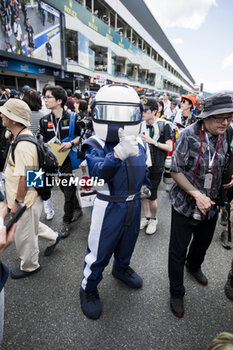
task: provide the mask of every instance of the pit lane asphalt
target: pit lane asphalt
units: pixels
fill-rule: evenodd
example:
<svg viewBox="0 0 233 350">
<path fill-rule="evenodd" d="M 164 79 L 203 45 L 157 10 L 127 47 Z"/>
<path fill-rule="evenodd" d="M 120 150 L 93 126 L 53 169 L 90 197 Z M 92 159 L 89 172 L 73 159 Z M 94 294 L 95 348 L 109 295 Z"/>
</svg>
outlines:
<svg viewBox="0 0 233 350">
<path fill-rule="evenodd" d="M 185 272 L 185 284 L 186 288 L 185 305 L 185 314 L 183 319 L 177 319 L 171 312 L 169 306 L 169 291 L 167 273 L 167 262 L 170 222 L 170 207 L 167 200 L 168 194 L 164 191 L 159 191 L 158 225 L 156 234 L 148 237 L 142 229 L 139 235 L 131 265 L 143 278 L 143 289 L 135 291 L 128 288 L 111 275 L 111 262 L 104 272 L 104 277 L 99 286 L 99 291 L 103 307 L 103 313 L 100 319 L 96 321 L 89 320 L 81 312 L 79 300 L 79 291 L 90 220 L 90 208 L 85 208 L 83 217 L 73 224 L 70 236 L 60 242 L 53 254 L 49 258 L 42 255 L 46 247 L 45 242 L 40 242 L 40 261 L 42 269 L 39 273 L 22 280 L 13 280 L 9 278 L 5 288 L 5 331 L 2 349 L 7 350 L 48 350 L 116 350 L 120 349 L 133 350 L 204 350 L 209 342 L 221 331 L 228 331 L 233 332 L 233 302 L 227 299 L 223 290 L 232 259 L 232 251 L 223 249 L 218 239 L 223 226 L 218 224 L 212 244 L 208 251 L 203 269 L 209 280 L 209 285 L 205 287 L 199 285 Z M 55 218 L 48 224 L 57 231 L 62 223 L 63 203 L 63 194 L 59 191 L 53 191 L 53 198 L 55 213 Z M 11 268 L 17 267 L 19 263 L 13 244 L 5 253 L 2 260 Z M 43 213 L 41 221 L 45 222 L 45 217 Z"/>
</svg>

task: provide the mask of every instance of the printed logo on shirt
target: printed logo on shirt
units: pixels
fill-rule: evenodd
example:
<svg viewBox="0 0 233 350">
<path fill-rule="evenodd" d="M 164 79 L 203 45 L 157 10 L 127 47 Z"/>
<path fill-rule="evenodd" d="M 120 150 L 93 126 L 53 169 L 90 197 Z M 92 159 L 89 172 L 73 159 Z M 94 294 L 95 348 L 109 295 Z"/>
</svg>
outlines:
<svg viewBox="0 0 233 350">
<path fill-rule="evenodd" d="M 26 186 L 29 187 L 44 187 L 44 170 L 43 172 L 41 168 L 40 170 L 27 170 L 26 177 Z"/>
<path fill-rule="evenodd" d="M 53 122 L 51 121 L 49 122 L 48 123 L 48 128 L 53 128 Z"/>
</svg>

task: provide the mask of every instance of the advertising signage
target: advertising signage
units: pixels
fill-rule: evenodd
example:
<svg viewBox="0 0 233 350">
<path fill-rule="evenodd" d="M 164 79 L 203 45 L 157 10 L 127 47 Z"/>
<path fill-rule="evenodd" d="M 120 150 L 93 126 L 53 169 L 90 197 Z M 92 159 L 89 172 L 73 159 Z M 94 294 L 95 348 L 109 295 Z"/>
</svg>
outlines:
<svg viewBox="0 0 233 350">
<path fill-rule="evenodd" d="M 60 13 L 52 6 L 42 1 L 34 1 L 33 5 L 25 0 L 14 1 L 2 0 L 0 2 L 0 12 L 1 16 L 0 23 L 0 50 L 12 53 L 16 55 L 32 57 L 44 61 L 61 64 L 60 23 Z"/>
<path fill-rule="evenodd" d="M 38 65 L 37 64 L 25 62 L 8 58 L 1 56 L 0 57 L 0 69 L 5 69 L 22 72 L 27 73 L 32 73 L 42 75 L 50 75 L 56 77 L 62 77 L 61 71 L 60 70 L 56 70 L 52 68 Z"/>
<path fill-rule="evenodd" d="M 116 32 L 100 19 L 96 16 L 92 15 L 91 13 L 75 0 L 65 0 L 61 1 L 53 0 L 48 1 L 55 6 L 61 11 L 75 18 L 78 18 L 83 23 L 95 31 L 104 36 L 122 48 L 128 50 L 132 54 L 143 54 L 143 52 L 131 43 L 125 38 L 123 36 Z"/>
</svg>

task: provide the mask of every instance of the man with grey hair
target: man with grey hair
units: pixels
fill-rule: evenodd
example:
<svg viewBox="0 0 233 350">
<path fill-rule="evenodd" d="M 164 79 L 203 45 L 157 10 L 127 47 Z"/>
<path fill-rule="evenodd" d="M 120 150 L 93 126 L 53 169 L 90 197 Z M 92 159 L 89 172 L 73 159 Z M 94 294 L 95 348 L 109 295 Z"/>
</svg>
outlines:
<svg viewBox="0 0 233 350">
<path fill-rule="evenodd" d="M 184 313 L 183 299 L 185 292 L 183 282 L 184 266 L 186 261 L 187 270 L 201 285 L 208 285 L 208 280 L 201 270 L 201 266 L 204 260 L 206 252 L 211 242 L 215 229 L 218 216 L 217 206 L 215 202 L 219 195 L 221 187 L 223 170 L 226 163 L 226 157 L 228 150 L 228 128 L 232 122 L 233 106 L 231 97 L 225 94 L 220 93 L 211 96 L 205 100 L 204 108 L 202 112 L 199 116 L 200 120 L 184 129 L 178 138 L 172 158 L 171 175 L 175 181 L 170 193 L 170 202 L 172 206 L 171 232 L 169 250 L 169 269 L 170 291 L 171 296 L 170 301 L 171 311 L 178 317 L 182 317 Z M 233 178 L 229 184 L 223 186 L 227 189 L 233 186 Z M 188 245 L 189 250 L 187 255 Z"/>
<path fill-rule="evenodd" d="M 202 96 L 198 96 L 197 99 L 194 110 L 193 109 L 193 114 L 197 116 L 199 116 L 201 113 L 204 107 L 204 98 Z"/>
</svg>

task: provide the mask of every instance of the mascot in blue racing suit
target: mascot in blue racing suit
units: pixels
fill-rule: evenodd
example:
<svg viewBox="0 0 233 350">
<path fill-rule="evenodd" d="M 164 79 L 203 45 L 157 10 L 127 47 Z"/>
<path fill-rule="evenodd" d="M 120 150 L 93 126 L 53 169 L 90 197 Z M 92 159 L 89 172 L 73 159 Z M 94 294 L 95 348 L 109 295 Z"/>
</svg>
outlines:
<svg viewBox="0 0 233 350">
<path fill-rule="evenodd" d="M 142 279 L 130 266 L 130 260 L 134 250 L 140 227 L 141 207 L 141 198 L 140 193 L 143 185 L 151 189 L 146 163 L 147 157 L 146 146 L 138 135 L 142 116 L 143 106 L 137 94 L 133 88 L 123 85 L 106 85 L 97 92 L 96 98 L 92 103 L 92 116 L 95 135 L 86 140 L 82 147 L 88 166 L 90 177 L 97 177 L 104 180 L 104 185 L 97 194 L 93 208 L 86 255 L 80 292 L 81 307 L 84 314 L 91 319 L 99 319 L 102 309 L 97 287 L 102 278 L 103 269 L 108 265 L 110 258 L 114 253 L 114 262 L 112 272 L 113 276 L 132 288 L 142 288 Z"/>
</svg>

